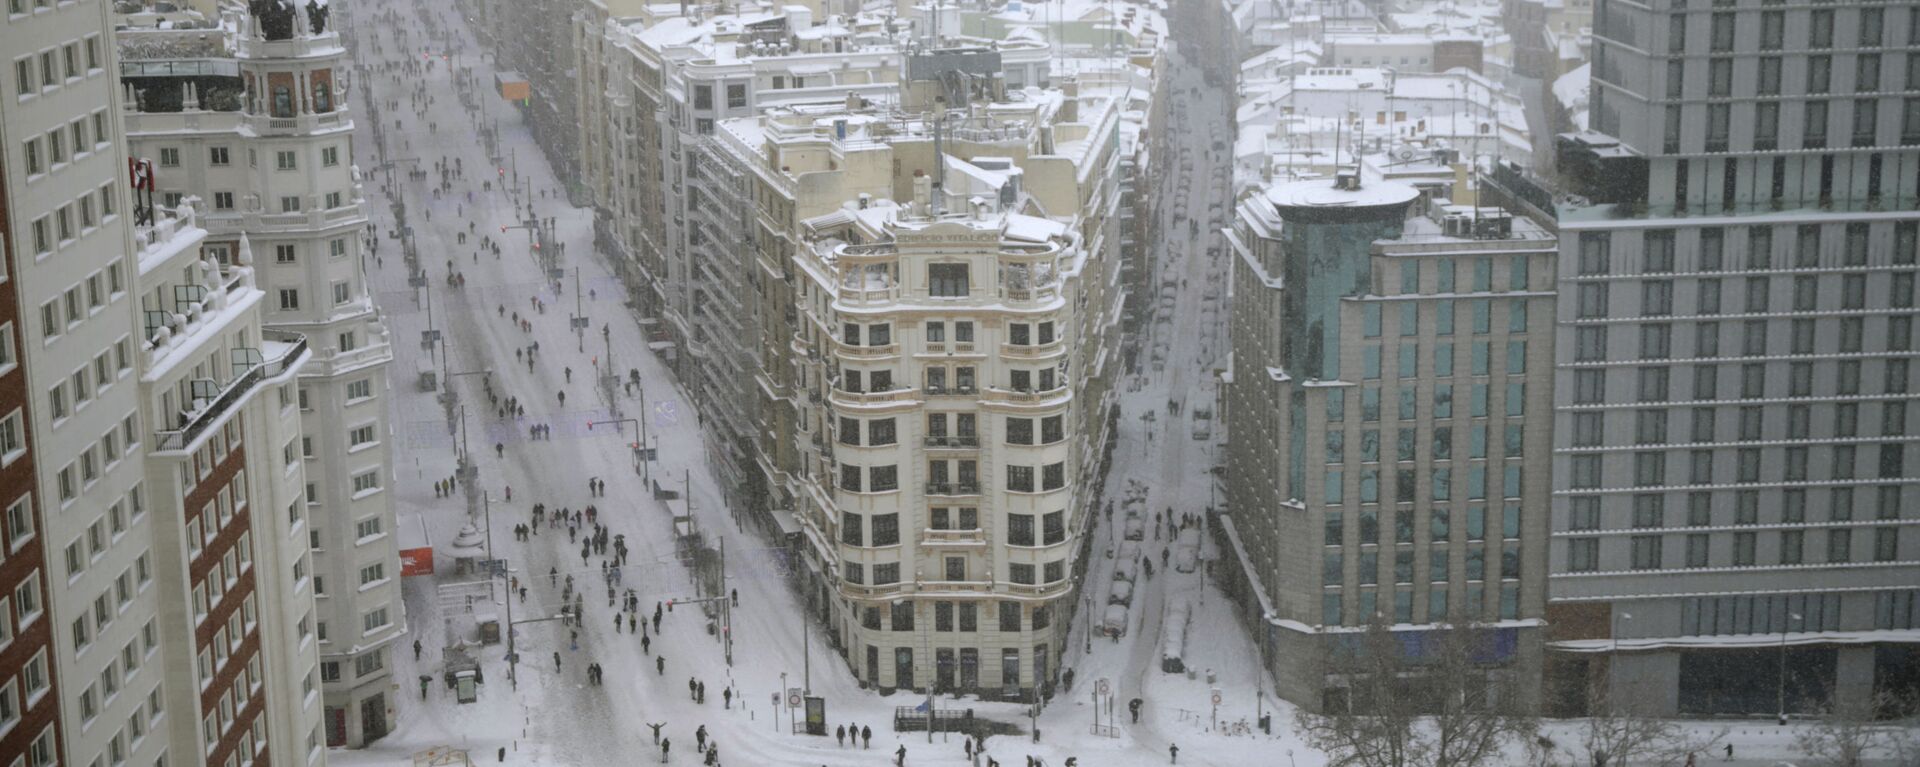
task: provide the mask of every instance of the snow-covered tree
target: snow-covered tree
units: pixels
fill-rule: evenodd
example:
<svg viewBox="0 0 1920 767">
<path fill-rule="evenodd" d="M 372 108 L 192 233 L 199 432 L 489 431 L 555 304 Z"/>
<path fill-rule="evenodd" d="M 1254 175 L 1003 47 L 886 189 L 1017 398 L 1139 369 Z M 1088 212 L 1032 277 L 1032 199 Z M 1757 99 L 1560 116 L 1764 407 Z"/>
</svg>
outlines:
<svg viewBox="0 0 1920 767">
<path fill-rule="evenodd" d="M 1509 746 L 1535 738 L 1539 726 L 1509 674 L 1481 662 L 1490 633 L 1478 627 L 1464 626 L 1425 631 L 1418 635 L 1395 632 L 1378 620 L 1328 657 L 1327 669 L 1349 680 L 1348 698 L 1322 713 L 1296 712 L 1296 724 L 1310 745 L 1328 754 L 1332 767 L 1469 767 L 1502 762 L 1501 755 Z"/>
</svg>

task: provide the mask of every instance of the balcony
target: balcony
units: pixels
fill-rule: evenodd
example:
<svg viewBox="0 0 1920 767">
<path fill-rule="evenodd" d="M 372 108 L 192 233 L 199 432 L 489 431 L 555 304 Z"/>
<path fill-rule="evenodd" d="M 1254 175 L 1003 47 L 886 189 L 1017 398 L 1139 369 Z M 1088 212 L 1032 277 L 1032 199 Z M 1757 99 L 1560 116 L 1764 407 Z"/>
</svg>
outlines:
<svg viewBox="0 0 1920 767">
<path fill-rule="evenodd" d="M 830 398 L 836 405 L 875 405 L 899 402 L 907 402 L 915 399 L 916 389 L 897 389 L 884 392 L 865 393 L 861 392 L 852 392 L 835 389 L 831 391 Z"/>
<path fill-rule="evenodd" d="M 979 445 L 978 436 L 929 436 L 924 438 L 925 447 L 931 449 L 977 449 Z"/>
<path fill-rule="evenodd" d="M 854 358 L 867 359 L 897 356 L 899 352 L 899 344 L 894 344 L 859 346 L 854 346 L 836 342 L 836 350 L 839 355 L 845 358 Z"/>
<path fill-rule="evenodd" d="M 986 542 L 984 530 L 978 528 L 969 530 L 924 530 L 920 542 L 921 546 L 936 546 L 947 547 L 962 546 L 969 547 L 984 546 Z"/>
<path fill-rule="evenodd" d="M 344 117 L 344 110 L 318 114 L 301 114 L 290 117 L 274 117 L 265 115 L 249 114 L 244 118 L 248 126 L 261 135 L 293 135 L 319 132 L 351 127 L 351 123 Z"/>
<path fill-rule="evenodd" d="M 1070 395 L 1069 387 L 1062 386 L 1043 391 L 1021 391 L 996 387 L 989 387 L 984 399 L 988 401 L 1035 405 L 1040 404 L 1051 404 L 1056 400 L 1063 400 Z"/>
<path fill-rule="evenodd" d="M 1012 359 L 1031 360 L 1058 356 L 1064 352 L 1065 346 L 1064 339 L 1056 339 L 1048 343 L 1027 345 L 1001 344 L 1000 351 L 1002 357 Z"/>
<path fill-rule="evenodd" d="M 929 496 L 976 496 L 980 494 L 980 488 L 978 482 L 930 482 L 926 484 L 925 494 Z"/>
<path fill-rule="evenodd" d="M 230 354 L 237 373 L 221 390 L 208 392 L 209 397 L 196 401 L 195 410 L 180 414 L 178 429 L 156 431 L 156 449 L 163 452 L 184 450 L 227 412 L 241 402 L 261 379 L 284 374 L 297 364 L 308 348 L 306 338 L 301 334 L 267 330 L 262 332 L 263 338 L 273 345 L 266 350 L 278 355 L 271 359 L 264 358 L 261 350 L 246 348 L 231 349 Z"/>
<path fill-rule="evenodd" d="M 940 386 L 930 385 L 925 388 L 927 396 L 972 396 L 978 393 L 974 386 Z"/>
<path fill-rule="evenodd" d="M 921 580 L 913 584 L 915 590 L 922 593 L 950 593 L 973 592 L 992 592 L 995 584 L 991 581 L 931 581 Z"/>
</svg>

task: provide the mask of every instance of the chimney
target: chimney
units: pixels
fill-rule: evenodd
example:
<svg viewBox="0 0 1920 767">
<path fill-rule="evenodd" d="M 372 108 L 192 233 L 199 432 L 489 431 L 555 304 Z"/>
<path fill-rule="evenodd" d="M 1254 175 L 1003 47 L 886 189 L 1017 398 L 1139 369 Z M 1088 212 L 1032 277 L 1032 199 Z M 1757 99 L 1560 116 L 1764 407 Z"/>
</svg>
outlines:
<svg viewBox="0 0 1920 767">
<path fill-rule="evenodd" d="M 915 170 L 913 180 L 913 199 L 916 210 L 922 215 L 931 216 L 932 194 L 932 179 L 922 170 Z"/>
</svg>

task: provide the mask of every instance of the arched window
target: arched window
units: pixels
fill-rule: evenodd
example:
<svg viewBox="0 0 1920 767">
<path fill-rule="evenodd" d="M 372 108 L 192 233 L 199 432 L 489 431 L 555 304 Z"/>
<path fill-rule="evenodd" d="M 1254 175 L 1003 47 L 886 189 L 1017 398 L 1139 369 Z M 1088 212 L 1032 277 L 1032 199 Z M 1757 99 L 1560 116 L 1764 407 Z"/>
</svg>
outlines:
<svg viewBox="0 0 1920 767">
<path fill-rule="evenodd" d="M 315 82 L 313 102 L 317 113 L 326 113 L 331 112 L 331 105 L 330 82 L 323 80 Z"/>
<path fill-rule="evenodd" d="M 271 88 L 272 98 L 272 104 L 271 113 L 273 117 L 293 117 L 295 113 L 290 87 L 282 85 L 276 85 Z"/>
</svg>

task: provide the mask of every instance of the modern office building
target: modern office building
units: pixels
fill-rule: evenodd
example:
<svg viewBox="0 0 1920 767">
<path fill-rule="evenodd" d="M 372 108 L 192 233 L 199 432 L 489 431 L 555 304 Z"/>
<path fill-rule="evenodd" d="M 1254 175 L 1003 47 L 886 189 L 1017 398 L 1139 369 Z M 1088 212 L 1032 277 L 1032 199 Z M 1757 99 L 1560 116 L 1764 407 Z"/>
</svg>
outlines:
<svg viewBox="0 0 1920 767">
<path fill-rule="evenodd" d="M 1226 238 L 1232 251 L 1230 368 L 1225 377 L 1228 509 L 1221 526 L 1236 555 L 1225 560 L 1232 592 L 1283 697 L 1312 711 L 1347 706 L 1347 680 L 1330 660 L 1353 634 L 1378 621 L 1405 633 L 1474 625 L 1492 629 L 1485 655 L 1490 671 L 1530 695 L 1538 675 L 1545 596 L 1550 422 L 1554 237 L 1533 222 L 1496 209 L 1447 204 L 1443 187 L 1426 193 L 1406 183 L 1364 180 L 1354 171 L 1334 178 L 1272 184 L 1243 198 Z"/>
<path fill-rule="evenodd" d="M 1577 703 L 1610 691 L 1669 715 L 1776 714 L 1819 710 L 1836 699 L 1919 689 L 1920 534 L 1912 504 L 1920 468 L 1911 403 L 1920 157 L 1920 8 L 1910 4 L 1628 3 L 1601 0 L 1595 7 L 1590 132 L 1559 137 L 1559 165 L 1576 199 L 1559 207 L 1560 245 L 1552 573 L 1552 699 Z M 1781 670 L 1756 683 L 1753 668 Z"/>
<path fill-rule="evenodd" d="M 300 370 L 296 399 L 302 425 L 298 451 L 306 476 L 286 511 L 313 552 L 310 562 L 328 745 L 358 747 L 387 733 L 395 719 L 390 662 L 393 642 L 403 633 L 393 509 L 382 487 L 391 473 L 386 400 L 392 351 L 386 329 L 370 298 L 362 252 L 367 220 L 361 186 L 354 167 L 353 125 L 341 81 L 347 60 L 329 11 L 312 17 L 307 9 L 288 6 L 284 13 L 257 15 L 229 11 L 226 25 L 175 23 L 167 29 L 124 29 L 119 32 L 123 81 L 134 98 L 125 117 L 130 150 L 153 163 L 161 200 L 200 199 L 208 257 L 230 265 L 244 249 L 267 301 L 262 308 L 266 328 L 312 339 L 312 360 Z"/>
</svg>

